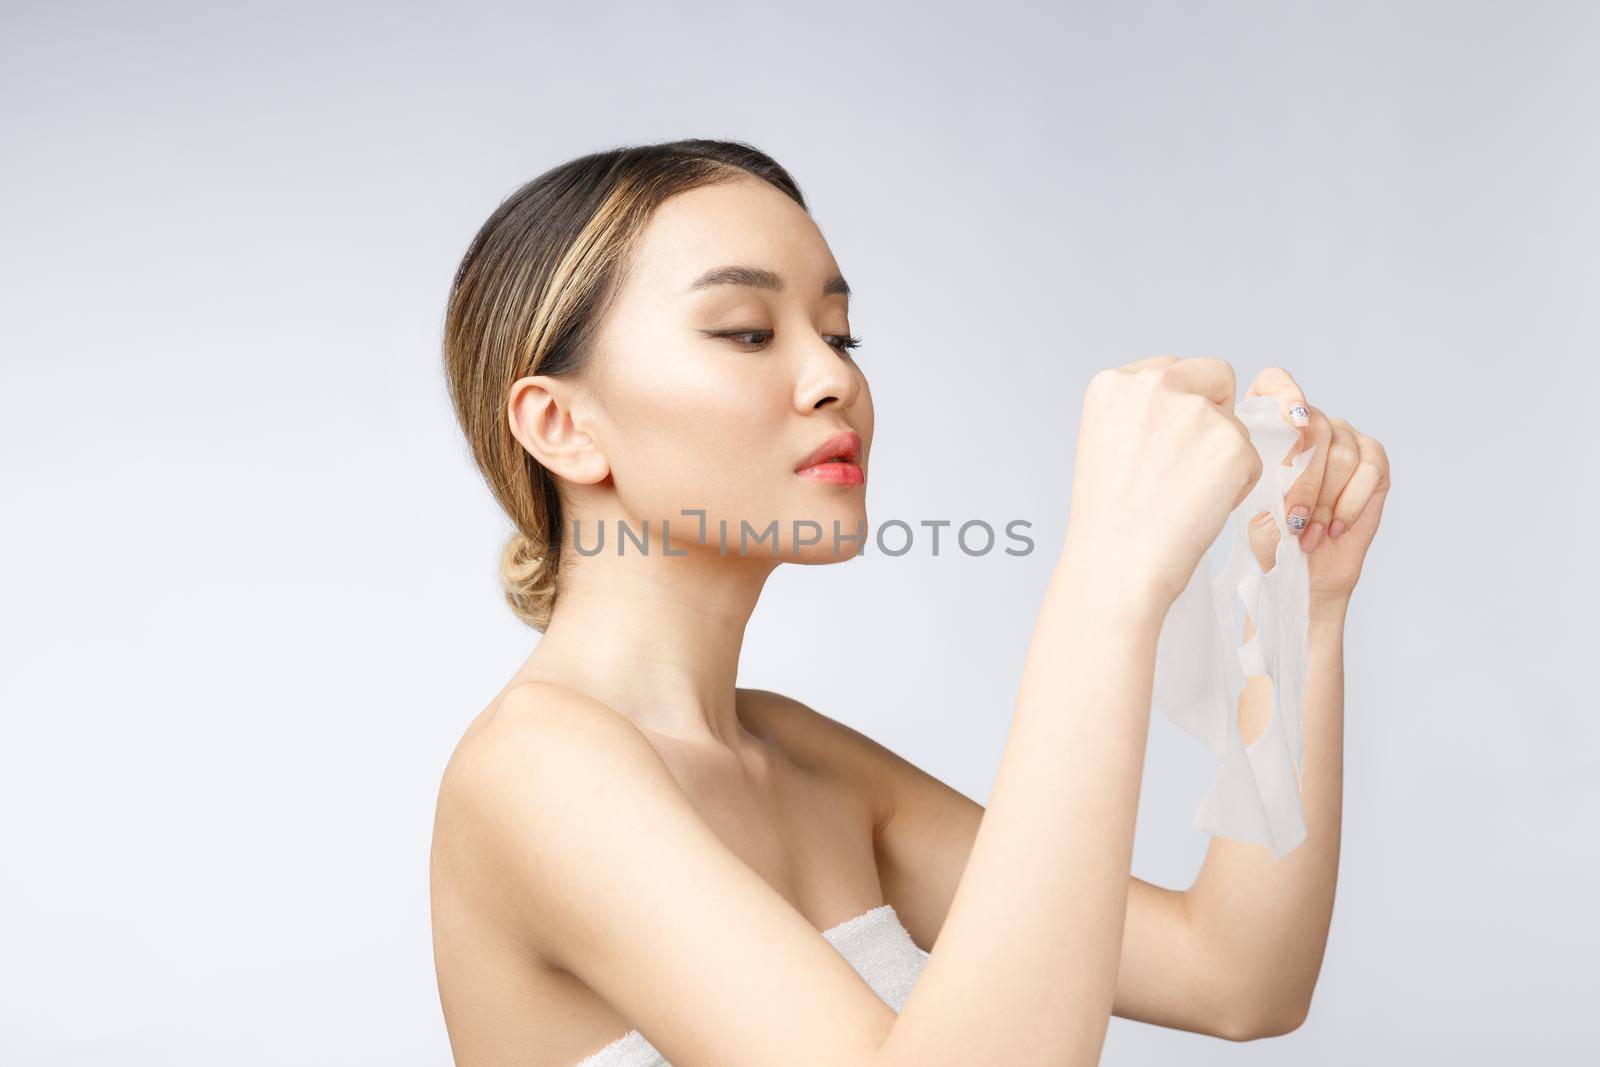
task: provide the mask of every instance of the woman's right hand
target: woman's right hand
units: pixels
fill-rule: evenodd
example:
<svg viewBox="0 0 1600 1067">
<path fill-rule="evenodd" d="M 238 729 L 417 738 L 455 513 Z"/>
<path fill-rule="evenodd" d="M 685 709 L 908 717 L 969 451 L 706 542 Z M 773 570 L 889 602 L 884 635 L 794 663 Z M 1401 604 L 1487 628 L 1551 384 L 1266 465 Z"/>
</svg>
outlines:
<svg viewBox="0 0 1600 1067">
<path fill-rule="evenodd" d="M 1086 390 L 1078 439 L 1065 553 L 1097 576 L 1110 576 L 1117 587 L 1149 600 L 1149 606 L 1162 614 L 1181 593 L 1230 513 L 1245 499 L 1264 469 L 1246 428 L 1234 414 L 1235 374 L 1228 362 L 1213 358 L 1154 357 L 1097 372 Z"/>
</svg>

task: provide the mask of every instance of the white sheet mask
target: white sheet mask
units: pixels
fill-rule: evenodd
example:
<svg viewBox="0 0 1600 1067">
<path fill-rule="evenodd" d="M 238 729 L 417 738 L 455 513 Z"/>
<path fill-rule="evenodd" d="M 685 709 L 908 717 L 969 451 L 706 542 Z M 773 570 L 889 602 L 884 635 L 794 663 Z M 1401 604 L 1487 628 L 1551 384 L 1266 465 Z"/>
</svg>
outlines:
<svg viewBox="0 0 1600 1067">
<path fill-rule="evenodd" d="M 1231 539 L 1226 562 L 1214 578 L 1204 556 L 1187 586 L 1169 610 L 1158 639 L 1152 700 L 1172 721 L 1210 747 L 1222 763 L 1216 782 L 1200 803 L 1193 824 L 1204 832 L 1265 846 L 1280 860 L 1306 838 L 1300 792 L 1303 752 L 1301 705 L 1306 673 L 1309 593 L 1308 557 L 1285 522 L 1284 495 L 1301 474 L 1316 448 L 1309 448 L 1287 465 L 1282 464 L 1299 433 L 1284 417 L 1279 399 L 1260 395 L 1239 403 L 1235 408 L 1262 460 L 1263 475 L 1225 524 L 1219 539 Z M 1237 707 L 1247 676 L 1259 674 L 1271 679 L 1273 710 L 1265 731 L 1248 746 L 1244 744 Z M 1279 534 L 1274 567 L 1264 574 L 1249 542 L 1248 521 L 1263 510 L 1270 512 Z M 1256 626 L 1256 634 L 1244 644 L 1242 607 Z"/>
</svg>

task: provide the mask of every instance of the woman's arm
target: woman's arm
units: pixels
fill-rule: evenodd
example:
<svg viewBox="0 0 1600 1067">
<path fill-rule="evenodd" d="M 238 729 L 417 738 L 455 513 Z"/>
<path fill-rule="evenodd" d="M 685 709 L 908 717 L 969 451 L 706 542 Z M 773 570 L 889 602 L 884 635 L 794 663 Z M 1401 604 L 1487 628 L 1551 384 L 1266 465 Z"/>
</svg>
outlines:
<svg viewBox="0 0 1600 1067">
<path fill-rule="evenodd" d="M 1214 836 L 1196 881 L 1188 893 L 1191 921 L 1201 941 L 1234 964 L 1224 974 L 1230 997 L 1258 1032 L 1280 1033 L 1297 1025 L 1306 1015 L 1321 966 L 1333 907 L 1340 849 L 1343 757 L 1343 639 L 1349 602 L 1380 521 L 1392 480 L 1388 457 L 1381 444 L 1346 422 L 1307 405 L 1307 438 L 1319 447 L 1285 504 L 1303 503 L 1310 514 L 1300 548 L 1308 553 L 1309 593 L 1308 662 L 1302 721 L 1305 750 L 1300 792 L 1308 837 L 1291 854 L 1276 862 L 1261 849 Z M 1241 724 L 1247 742 L 1260 734 L 1272 712 L 1271 682 L 1259 675 L 1249 679 L 1240 703 Z M 1270 568 L 1277 549 L 1276 530 L 1267 522 L 1251 540 L 1264 568 Z M 1274 369 L 1257 388 L 1304 402 L 1288 373 Z M 1255 625 L 1247 620 L 1244 640 L 1254 637 Z M 1154 966 L 1134 962 L 1141 974 Z M 1154 957 L 1158 950 L 1150 945 L 1144 957 Z"/>
<path fill-rule="evenodd" d="M 1343 750 L 1343 604 L 1319 606 L 1309 624 L 1307 673 L 1301 713 L 1305 752 L 1300 795 L 1308 836 L 1288 855 L 1276 861 L 1264 848 L 1213 835 L 1197 879 L 1185 895 L 1191 929 L 1217 965 L 1211 979 L 1226 989 L 1235 1024 L 1251 1035 L 1268 1036 L 1289 1032 L 1305 1019 L 1321 966 L 1332 915 L 1340 850 Z M 1272 689 L 1265 675 L 1249 678 L 1241 702 L 1241 723 L 1247 741 L 1259 736 L 1272 712 Z M 1161 946 L 1130 939 L 1130 984 L 1151 991 L 1160 987 Z M 1158 998 L 1146 997 L 1130 1005 L 1136 1016 L 1161 1025 L 1168 1010 Z M 1245 630 L 1246 641 L 1254 634 L 1253 624 Z"/>
<path fill-rule="evenodd" d="M 1184 892 L 1130 876 L 1112 1015 L 1242 1042 L 1289 1032 L 1304 1021 L 1323 957 L 1333 906 L 1333 884 L 1338 870 L 1342 756 L 1342 638 L 1345 600 L 1322 606 L 1311 623 L 1303 720 L 1307 758 L 1302 792 L 1308 839 L 1281 862 L 1259 847 L 1214 836 L 1195 884 Z M 883 815 L 875 843 L 883 894 L 920 945 L 934 944 L 944 924 L 984 814 L 982 806 L 865 735 L 786 697 L 778 697 L 788 714 L 770 718 L 793 734 L 789 744 L 806 744 L 877 790 Z M 1259 736 L 1272 707 L 1267 677 L 1253 677 L 1240 698 L 1240 719 L 1247 740 Z"/>
<path fill-rule="evenodd" d="M 1340 420 L 1311 407 L 1307 437 L 1320 451 L 1289 502 L 1307 504 L 1313 525 L 1331 532 L 1301 546 L 1311 554 L 1307 676 L 1302 718 L 1306 755 L 1301 788 L 1308 840 L 1277 863 L 1261 848 L 1214 837 L 1199 877 L 1189 891 L 1172 890 L 1131 878 L 1124 941 L 1113 1011 L 1119 1016 L 1237 1040 L 1282 1034 L 1304 1019 L 1320 968 L 1331 916 L 1339 852 L 1343 753 L 1343 633 L 1349 602 L 1378 527 L 1392 480 L 1388 456 L 1380 443 Z M 884 891 L 920 944 L 936 939 L 964 868 L 983 809 L 972 800 L 857 732 L 807 709 L 801 716 L 858 777 L 876 783 L 885 817 L 878 830 L 877 854 Z M 1270 682 L 1255 676 L 1241 694 L 1241 725 L 1247 739 L 1258 735 L 1270 714 Z M 1257 380 L 1257 391 L 1271 391 L 1298 403 L 1304 400 L 1288 376 L 1274 368 Z M 1276 533 L 1262 543 L 1251 542 L 1267 567 L 1276 551 Z"/>
<path fill-rule="evenodd" d="M 1262 848 L 1213 836 L 1198 879 L 1188 891 L 1157 886 L 1131 875 L 1112 1015 L 1237 1041 L 1286 1034 L 1304 1019 L 1320 968 L 1330 921 L 1339 845 L 1342 763 L 1342 639 L 1346 599 L 1320 605 L 1309 629 L 1308 666 L 1302 721 L 1307 752 L 1302 795 L 1309 837 L 1289 857 L 1277 862 Z M 780 697 L 770 703 L 786 712 L 769 720 L 786 728 L 789 744 L 803 744 L 876 790 L 882 816 L 875 842 L 883 891 L 917 942 L 927 947 L 938 939 L 986 810 L 979 804 L 868 737 L 791 699 Z M 1258 735 L 1271 711 L 1270 683 L 1261 676 L 1250 679 L 1241 698 L 1241 724 L 1247 739 Z"/>
<path fill-rule="evenodd" d="M 1308 522 L 1299 547 L 1308 554 L 1309 582 L 1308 659 L 1302 714 L 1305 759 L 1301 777 L 1301 802 L 1308 836 L 1292 853 L 1277 862 L 1262 848 L 1214 836 L 1193 887 L 1182 895 L 1185 934 L 1176 941 L 1200 947 L 1216 993 L 1221 995 L 1236 1036 L 1268 1036 L 1294 1029 L 1306 1016 L 1323 959 L 1335 895 L 1341 836 L 1344 701 L 1343 640 L 1349 602 L 1379 525 L 1391 481 L 1390 461 L 1382 445 L 1341 418 L 1331 418 L 1307 403 L 1295 380 L 1280 368 L 1270 368 L 1257 377 L 1250 393 L 1275 395 L 1300 408 L 1304 430 L 1301 444 L 1316 446 L 1310 464 L 1286 496 L 1286 507 L 1304 506 Z M 1193 1003 L 1170 977 L 1174 950 L 1158 923 L 1130 927 L 1119 991 L 1119 1014 L 1192 1030 Z M 1240 724 L 1247 743 L 1260 735 L 1272 713 L 1272 689 L 1265 675 L 1248 678 L 1240 703 Z M 1271 569 L 1279 535 L 1270 519 L 1251 529 L 1251 543 L 1264 570 Z M 1243 640 L 1254 637 L 1255 626 L 1247 620 Z"/>
<path fill-rule="evenodd" d="M 884 1048 L 893 1063 L 1096 1064 L 1112 1006 L 1124 921 L 1133 832 L 1144 757 L 1156 638 L 1166 606 L 1154 600 L 1131 600 L 1108 585 L 1106 569 L 1096 558 L 1078 555 L 1070 540 L 1051 580 L 1029 649 L 1016 708 L 993 793 L 930 959 Z M 949 1047 L 953 1038 L 964 1047 L 958 1056 Z"/>
</svg>

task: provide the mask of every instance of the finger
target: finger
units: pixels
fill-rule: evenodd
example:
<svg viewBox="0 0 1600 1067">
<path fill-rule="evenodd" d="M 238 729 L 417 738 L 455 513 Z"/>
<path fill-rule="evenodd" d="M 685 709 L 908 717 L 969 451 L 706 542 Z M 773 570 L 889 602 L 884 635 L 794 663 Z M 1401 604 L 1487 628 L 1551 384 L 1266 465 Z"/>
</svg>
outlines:
<svg viewBox="0 0 1600 1067">
<path fill-rule="evenodd" d="M 1178 357 L 1172 356 L 1155 356 L 1137 360 L 1123 365 L 1118 369 L 1130 373 L 1153 367 L 1158 367 L 1178 362 Z"/>
<path fill-rule="evenodd" d="M 1321 541 L 1332 518 L 1334 504 L 1354 473 L 1359 463 L 1359 450 L 1352 427 L 1342 419 L 1334 418 L 1329 420 L 1332 433 L 1328 446 L 1323 478 L 1310 516 L 1311 520 L 1302 539 L 1302 549 L 1308 553 L 1313 552 Z"/>
<path fill-rule="evenodd" d="M 1309 440 L 1307 432 L 1310 424 L 1309 404 L 1303 391 L 1288 372 L 1280 367 L 1269 367 L 1260 372 L 1253 381 L 1244 399 L 1256 396 L 1271 396 L 1278 399 L 1285 419 L 1300 430 L 1300 438 L 1294 454 L 1304 450 Z"/>
<path fill-rule="evenodd" d="M 1249 431 L 1234 411 L 1236 380 L 1232 366 L 1224 360 L 1208 357 L 1181 359 L 1170 357 L 1153 357 L 1126 365 L 1123 370 L 1133 369 L 1135 373 L 1159 375 L 1160 385 L 1204 397 L 1211 404 L 1211 410 L 1230 423 L 1244 445 L 1248 447 L 1251 440 Z M 1257 453 L 1251 448 L 1249 455 L 1254 472 L 1241 487 L 1231 505 L 1235 508 L 1247 496 L 1261 476 L 1261 462 Z"/>
<path fill-rule="evenodd" d="M 1310 551 L 1311 546 L 1304 545 L 1304 537 L 1311 520 L 1311 514 L 1322 485 L 1332 432 L 1330 421 L 1320 409 L 1310 407 L 1309 423 L 1305 431 L 1307 445 L 1314 450 L 1304 469 L 1285 494 L 1284 502 L 1287 524 L 1291 533 L 1301 538 L 1303 550 Z"/>
<path fill-rule="evenodd" d="M 1212 403 L 1215 411 L 1226 419 L 1247 446 L 1252 440 L 1249 430 L 1235 412 L 1236 377 L 1232 365 L 1223 360 L 1210 357 L 1195 357 L 1178 361 L 1165 367 L 1161 372 L 1168 384 L 1204 397 Z M 1235 507 L 1247 496 L 1259 479 L 1262 471 L 1257 469 L 1254 477 L 1249 479 L 1234 502 Z M 1260 468 L 1260 459 L 1252 452 L 1255 467 Z"/>
<path fill-rule="evenodd" d="M 1373 492 L 1366 505 L 1356 520 L 1345 533 L 1361 538 L 1371 538 L 1380 520 L 1387 495 L 1392 486 L 1392 481 L 1386 478 Z"/>
<path fill-rule="evenodd" d="M 1223 360 L 1210 357 L 1195 357 L 1178 360 L 1163 367 L 1162 372 L 1166 381 L 1184 390 L 1202 395 L 1232 416 L 1235 404 L 1236 378 L 1232 366 Z"/>
<path fill-rule="evenodd" d="M 1270 511 L 1263 510 L 1255 515 L 1247 525 L 1247 539 L 1253 553 L 1263 573 L 1268 573 L 1274 568 L 1277 550 L 1281 535 Z"/>
<path fill-rule="evenodd" d="M 1388 483 L 1388 461 L 1386 453 L 1380 443 L 1352 428 L 1359 453 L 1359 459 L 1356 469 L 1335 503 L 1332 518 L 1328 528 L 1328 537 L 1333 540 L 1355 525 L 1376 492 Z"/>
<path fill-rule="evenodd" d="M 1233 500 L 1230 511 L 1236 509 L 1249 495 L 1264 473 L 1264 468 L 1257 450 L 1249 446 L 1248 429 L 1228 409 L 1219 409 L 1224 414 L 1230 417 L 1244 437 L 1247 448 L 1246 453 L 1251 469 L 1250 473 Z"/>
</svg>

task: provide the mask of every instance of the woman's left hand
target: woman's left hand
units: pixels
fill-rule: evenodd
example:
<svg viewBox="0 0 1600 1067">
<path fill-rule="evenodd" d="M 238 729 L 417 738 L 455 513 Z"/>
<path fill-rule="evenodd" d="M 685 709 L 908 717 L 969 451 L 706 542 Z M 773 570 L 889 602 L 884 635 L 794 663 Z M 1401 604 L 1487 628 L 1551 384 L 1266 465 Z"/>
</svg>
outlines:
<svg viewBox="0 0 1600 1067">
<path fill-rule="evenodd" d="M 1285 511 L 1308 556 L 1311 608 L 1347 600 L 1358 580 L 1367 550 L 1377 530 L 1390 483 L 1389 459 L 1382 445 L 1341 418 L 1331 418 L 1309 403 L 1287 371 L 1274 367 L 1260 372 L 1244 398 L 1265 394 L 1279 399 L 1286 420 L 1300 429 L 1300 440 L 1286 460 L 1293 459 L 1311 445 L 1317 448 L 1301 475 L 1285 495 Z M 1279 535 L 1268 511 L 1254 517 L 1250 527 L 1251 544 L 1265 571 L 1273 567 Z"/>
</svg>

